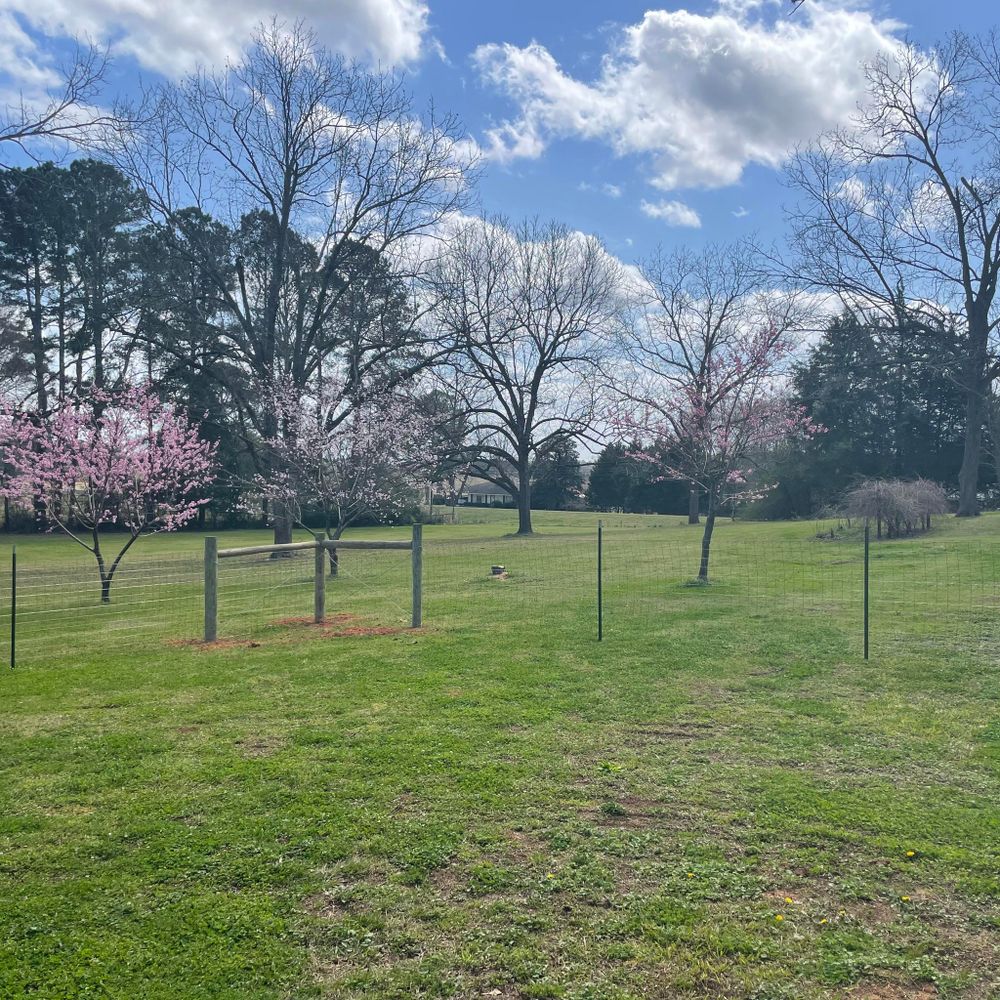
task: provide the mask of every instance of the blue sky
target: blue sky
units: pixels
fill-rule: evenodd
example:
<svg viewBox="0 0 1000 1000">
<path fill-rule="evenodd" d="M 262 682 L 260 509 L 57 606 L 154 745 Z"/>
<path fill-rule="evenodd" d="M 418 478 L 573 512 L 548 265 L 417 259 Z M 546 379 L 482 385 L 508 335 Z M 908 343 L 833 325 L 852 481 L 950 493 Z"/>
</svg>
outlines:
<svg viewBox="0 0 1000 1000">
<path fill-rule="evenodd" d="M 0 87 L 29 93 L 44 87 L 71 34 L 107 39 L 115 52 L 115 86 L 128 92 L 139 79 L 179 75 L 196 64 L 235 55 L 255 22 L 274 14 L 311 21 L 324 43 L 353 56 L 402 66 L 418 99 L 458 113 L 487 158 L 479 193 L 484 211 L 552 217 L 604 238 L 612 252 L 629 261 L 656 246 L 730 239 L 751 232 L 779 241 L 783 233 L 781 163 L 789 148 L 847 116 L 857 98 L 862 61 L 905 38 L 925 47 L 955 28 L 984 32 L 997 21 L 995 0 L 946 4 L 936 0 L 809 0 L 791 17 L 784 0 L 720 0 L 654 7 L 637 2 L 597 0 L 325 0 L 287 0 L 278 8 L 263 0 L 190 0 L 182 4 L 143 5 L 132 0 L 0 0 L 0 63 L 10 70 Z"/>
</svg>

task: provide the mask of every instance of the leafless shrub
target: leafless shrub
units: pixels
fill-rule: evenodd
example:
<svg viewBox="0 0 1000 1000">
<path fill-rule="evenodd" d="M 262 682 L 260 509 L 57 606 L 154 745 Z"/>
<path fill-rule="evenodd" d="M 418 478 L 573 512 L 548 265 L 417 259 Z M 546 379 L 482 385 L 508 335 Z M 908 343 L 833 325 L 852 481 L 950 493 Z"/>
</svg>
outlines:
<svg viewBox="0 0 1000 1000">
<path fill-rule="evenodd" d="M 950 507 L 946 492 L 937 484 L 921 478 L 913 481 L 868 479 L 860 483 L 847 492 L 840 508 L 843 517 L 864 519 L 876 523 L 876 538 L 882 538 L 884 529 L 889 539 L 916 531 L 930 529 L 933 516 L 947 513 Z"/>
</svg>

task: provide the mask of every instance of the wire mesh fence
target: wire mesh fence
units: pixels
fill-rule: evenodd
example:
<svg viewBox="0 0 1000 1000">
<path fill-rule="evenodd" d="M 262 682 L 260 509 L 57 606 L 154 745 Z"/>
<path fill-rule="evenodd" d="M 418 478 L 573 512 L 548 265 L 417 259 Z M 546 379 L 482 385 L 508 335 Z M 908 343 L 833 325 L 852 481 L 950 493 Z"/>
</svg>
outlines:
<svg viewBox="0 0 1000 1000">
<path fill-rule="evenodd" d="M 720 536 L 713 545 L 708 586 L 698 582 L 699 534 L 639 529 L 611 519 L 603 534 L 600 583 L 604 642 L 619 642 L 627 638 L 668 645 L 695 623 L 726 643 L 754 634 L 792 643 L 798 631 L 840 655 L 861 657 L 864 646 L 865 548 L 862 534 L 769 543 Z M 199 642 L 204 630 L 204 559 L 193 551 L 161 556 L 129 555 L 115 575 L 108 603 L 103 602 L 97 568 L 89 557 L 20 554 L 14 616 L 9 548 L 0 567 L 0 654 L 7 663 L 15 633 L 17 665 L 95 656 L 108 649 L 145 649 Z M 454 538 L 446 530 L 428 532 L 423 549 L 424 620 L 434 630 L 500 630 L 529 644 L 542 634 L 593 641 L 598 639 L 598 539 L 592 530 L 530 537 Z M 916 539 L 873 542 L 870 546 L 868 607 L 872 655 L 895 649 L 992 651 L 1000 641 L 1000 542 L 931 534 Z M 284 640 L 316 627 L 312 621 L 316 564 L 312 549 L 279 554 L 255 552 L 218 561 L 218 640 L 225 642 Z M 329 638 L 379 634 L 408 629 L 411 619 L 411 560 L 408 551 L 342 549 L 326 566 L 326 615 L 318 631 Z"/>
<path fill-rule="evenodd" d="M 143 646 L 196 633 L 200 619 L 202 574 L 200 561 L 188 554 L 123 561 L 113 577 L 107 603 L 102 600 L 101 581 L 94 561 L 70 555 L 58 560 L 43 560 L 20 556 L 16 578 L 16 616 L 12 624 L 14 584 L 11 572 L 0 573 L 0 639 L 4 660 L 10 661 L 12 640 L 16 640 L 16 659 L 18 664 L 66 657 L 95 650 Z M 10 551 L 5 564 L 11 566 Z"/>
</svg>

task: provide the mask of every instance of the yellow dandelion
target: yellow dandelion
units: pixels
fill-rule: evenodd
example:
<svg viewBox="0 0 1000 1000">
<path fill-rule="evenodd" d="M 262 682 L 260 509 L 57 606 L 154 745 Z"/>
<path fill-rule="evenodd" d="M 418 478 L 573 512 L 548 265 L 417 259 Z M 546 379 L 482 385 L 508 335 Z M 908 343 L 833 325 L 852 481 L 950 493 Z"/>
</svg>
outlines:
<svg viewBox="0 0 1000 1000">
<path fill-rule="evenodd" d="M 692 878 L 694 877 L 694 873 L 692 872 L 688 872 L 687 875 L 688 878 Z"/>
<path fill-rule="evenodd" d="M 781 922 L 784 920 L 784 916 L 781 914 L 774 915 L 777 922 Z"/>
<path fill-rule="evenodd" d="M 907 896 L 909 895 L 905 895 L 900 898 L 904 902 L 909 902 L 911 897 Z"/>
<path fill-rule="evenodd" d="M 912 850 L 908 850 L 906 853 L 906 857 L 911 858 L 916 856 L 916 851 Z"/>
<path fill-rule="evenodd" d="M 546 876 L 547 879 L 554 879 L 554 877 L 555 877 L 553 873 L 548 873 Z"/>
<path fill-rule="evenodd" d="M 793 898 L 785 896 L 785 902 L 789 904 L 793 904 L 794 902 Z"/>
<path fill-rule="evenodd" d="M 822 925 L 825 924 L 829 923 L 828 922 L 827 918 L 823 918 L 818 922 Z"/>
</svg>

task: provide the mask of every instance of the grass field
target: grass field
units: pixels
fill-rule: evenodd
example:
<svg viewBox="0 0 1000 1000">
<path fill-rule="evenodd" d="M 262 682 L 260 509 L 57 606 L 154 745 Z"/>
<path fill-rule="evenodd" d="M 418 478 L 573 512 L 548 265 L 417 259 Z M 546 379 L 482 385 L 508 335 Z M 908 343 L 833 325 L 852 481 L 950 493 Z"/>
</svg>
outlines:
<svg viewBox="0 0 1000 1000">
<path fill-rule="evenodd" d="M 44 594 L 65 593 L 49 628 L 25 626 L 25 666 L 0 677 L 0 997 L 229 998 L 640 998 L 908 998 L 1000 996 L 1000 702 L 999 631 L 965 629 L 991 622 L 1000 516 L 947 522 L 926 537 L 876 548 L 876 655 L 865 663 L 859 649 L 858 541 L 818 542 L 812 524 L 720 524 L 714 587 L 689 588 L 698 536 L 675 518 L 607 518 L 608 635 L 594 641 L 594 515 L 538 514 L 539 539 L 511 540 L 511 512 L 464 512 L 465 524 L 427 527 L 426 629 L 404 630 L 408 596 L 405 553 L 350 564 L 329 592 L 328 607 L 387 634 L 341 635 L 276 620 L 310 611 L 308 564 L 233 563 L 224 615 L 235 641 L 210 649 L 168 640 L 197 634 L 199 537 L 153 537 L 135 552 L 135 567 L 181 564 L 162 620 L 167 632 L 124 643 L 128 590 L 107 614 L 76 594 L 86 564 L 59 538 L 17 539 L 20 565 L 45 569 Z M 490 562 L 508 565 L 509 581 L 487 580 Z M 260 540 L 261 533 L 232 533 L 224 545 Z M 914 582 L 933 580 L 940 589 L 914 594 Z"/>
</svg>

